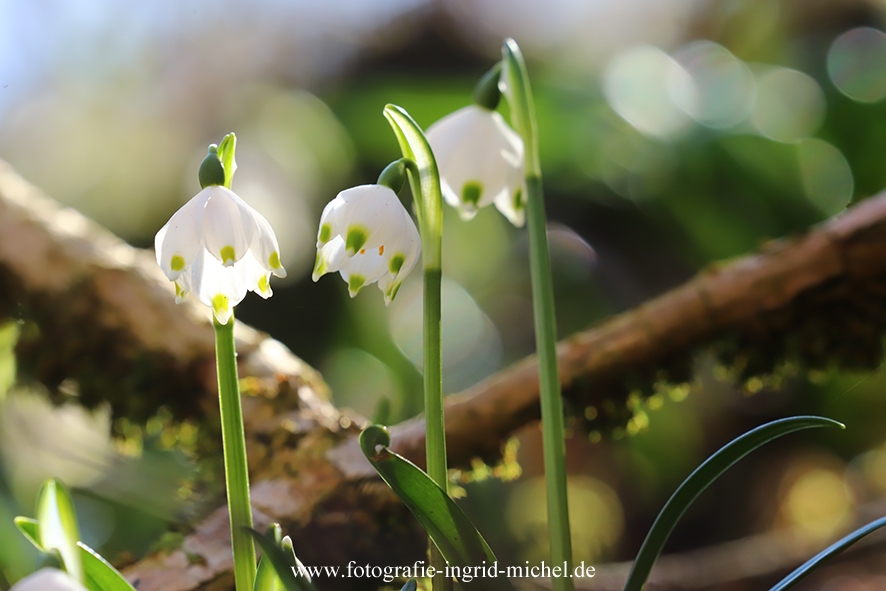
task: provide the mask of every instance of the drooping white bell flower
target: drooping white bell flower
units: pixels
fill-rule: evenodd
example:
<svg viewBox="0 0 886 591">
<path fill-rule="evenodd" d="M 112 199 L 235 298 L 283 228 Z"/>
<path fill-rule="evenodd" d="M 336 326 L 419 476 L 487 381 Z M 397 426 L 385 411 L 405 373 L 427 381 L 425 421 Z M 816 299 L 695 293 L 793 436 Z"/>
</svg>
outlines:
<svg viewBox="0 0 886 591">
<path fill-rule="evenodd" d="M 420 237 L 414 222 L 392 189 L 382 185 L 363 185 L 342 191 L 323 209 L 317 241 L 318 252 L 312 277 L 315 282 L 324 274 L 338 271 L 348 286 L 350 296 L 354 297 L 365 286 L 375 282 L 384 295 L 385 305 L 390 305 L 404 279 L 415 265 L 421 251 Z"/>
<path fill-rule="evenodd" d="M 450 114 L 431 125 L 426 132 L 427 139 L 434 153 L 441 177 L 441 184 L 444 197 L 449 204 L 458 209 L 462 218 L 466 220 L 473 219 L 479 209 L 493 203 L 516 227 L 525 224 L 525 197 L 523 172 L 524 152 L 522 140 L 516 132 L 509 127 L 499 113 L 477 105 L 470 105 Z"/>
<path fill-rule="evenodd" d="M 285 278 L 286 273 L 280 262 L 278 243 L 272 228 L 264 217 L 248 205 L 232 191 L 220 185 L 211 185 L 206 187 L 175 213 L 155 237 L 156 258 L 165 275 L 175 284 L 177 304 L 183 301 L 189 293 L 194 293 L 203 304 L 212 308 L 219 322 L 226 325 L 232 314 L 233 307 L 242 301 L 249 290 L 267 299 L 272 293 L 269 282 L 270 274 Z"/>
<path fill-rule="evenodd" d="M 41 569 L 22 579 L 12 586 L 11 591 L 87 591 L 84 586 L 64 572 L 58 569 L 46 567 Z"/>
</svg>

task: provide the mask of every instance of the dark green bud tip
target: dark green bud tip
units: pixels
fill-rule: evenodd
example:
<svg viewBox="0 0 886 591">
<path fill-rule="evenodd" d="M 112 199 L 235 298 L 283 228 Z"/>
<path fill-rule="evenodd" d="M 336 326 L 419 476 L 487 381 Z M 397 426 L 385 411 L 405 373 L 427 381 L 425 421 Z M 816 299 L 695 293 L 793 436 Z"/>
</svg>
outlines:
<svg viewBox="0 0 886 591">
<path fill-rule="evenodd" d="M 377 183 L 379 185 L 385 186 L 391 189 L 396 193 L 400 192 L 406 180 L 406 169 L 407 161 L 404 157 L 391 163 L 383 170 L 379 176 Z"/>
<path fill-rule="evenodd" d="M 198 172 L 198 176 L 201 188 L 216 185 L 225 185 L 225 173 L 224 168 L 218 154 L 218 148 L 216 144 L 211 144 L 208 149 L 208 153 L 201 164 Z"/>
<path fill-rule="evenodd" d="M 501 95 L 499 88 L 499 81 L 502 69 L 502 63 L 498 62 L 480 79 L 475 88 L 474 93 L 474 103 L 482 107 L 491 111 L 496 109 L 500 101 Z"/>
</svg>

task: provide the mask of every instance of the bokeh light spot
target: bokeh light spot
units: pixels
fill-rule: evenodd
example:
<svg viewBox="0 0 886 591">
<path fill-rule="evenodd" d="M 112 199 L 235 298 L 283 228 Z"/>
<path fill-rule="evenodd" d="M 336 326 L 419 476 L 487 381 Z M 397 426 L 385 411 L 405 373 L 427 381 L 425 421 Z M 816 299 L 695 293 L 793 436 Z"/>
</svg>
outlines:
<svg viewBox="0 0 886 591">
<path fill-rule="evenodd" d="M 736 125 L 749 115 L 753 106 L 756 90 L 755 80 L 749 68 L 724 47 L 711 41 L 702 40 L 689 43 L 676 51 L 674 57 L 693 79 L 695 92 L 678 94 L 678 105 L 698 122 L 711 128 L 727 128 Z"/>
<path fill-rule="evenodd" d="M 813 78 L 799 71 L 786 68 L 772 68 L 759 76 L 757 83 L 758 93 L 752 116 L 753 125 L 761 134 L 774 140 L 784 142 L 792 142 L 811 136 L 819 127 L 823 119 L 825 108 L 824 94 L 819 85 Z"/>
<path fill-rule="evenodd" d="M 694 90 L 691 76 L 672 58 L 660 49 L 650 46 L 637 46 L 618 55 L 610 61 L 605 71 L 603 85 L 606 98 L 612 108 L 622 117 L 643 134 L 666 140 L 673 139 L 685 131 L 691 120 L 678 104 L 694 103 L 695 99 L 691 96 Z"/>
<path fill-rule="evenodd" d="M 867 27 L 861 27 L 847 31 L 835 39 L 827 54 L 827 70 L 834 85 L 849 98 L 861 102 L 876 102 L 886 97 L 886 34 L 879 30 Z"/>
<path fill-rule="evenodd" d="M 803 188 L 808 199 L 825 215 L 832 216 L 843 211 L 853 196 L 854 179 L 848 161 L 839 149 L 826 141 L 815 139 L 806 139 L 797 144 L 797 154 Z"/>
</svg>

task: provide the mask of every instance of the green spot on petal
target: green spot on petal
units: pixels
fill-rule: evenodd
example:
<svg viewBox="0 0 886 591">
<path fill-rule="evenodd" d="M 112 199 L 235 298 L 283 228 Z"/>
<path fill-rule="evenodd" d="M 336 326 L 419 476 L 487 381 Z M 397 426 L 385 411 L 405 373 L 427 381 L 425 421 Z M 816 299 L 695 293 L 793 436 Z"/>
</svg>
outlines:
<svg viewBox="0 0 886 591">
<path fill-rule="evenodd" d="M 268 276 L 262 276 L 258 282 L 258 287 L 261 292 L 266 294 L 270 292 Z"/>
<path fill-rule="evenodd" d="M 347 231 L 346 240 L 346 250 L 352 255 L 359 251 L 365 244 L 368 238 L 368 230 L 360 226 L 349 226 Z"/>
<path fill-rule="evenodd" d="M 236 254 L 235 249 L 231 246 L 226 246 L 221 249 L 220 253 L 223 264 L 228 265 L 229 263 L 232 264 L 236 261 Z"/>
<path fill-rule="evenodd" d="M 181 271 L 185 266 L 185 261 L 182 256 L 178 255 L 174 255 L 171 260 L 170 266 L 173 271 Z"/>
<path fill-rule="evenodd" d="M 523 208 L 522 195 L 522 189 L 518 189 L 514 194 L 513 203 L 514 208 L 517 212 Z"/>
<path fill-rule="evenodd" d="M 222 312 L 228 310 L 228 306 L 229 302 L 227 296 L 222 294 L 218 294 L 212 298 L 212 303 L 214 311 L 217 317 Z"/>
<path fill-rule="evenodd" d="M 395 275 L 399 272 L 402 266 L 405 261 L 405 256 L 399 253 L 391 258 L 389 265 L 390 272 Z"/>
<path fill-rule="evenodd" d="M 269 256 L 268 263 L 271 269 L 279 269 L 282 267 L 279 256 L 279 253 L 275 251 Z"/>
<path fill-rule="evenodd" d="M 348 285 L 349 291 L 352 296 L 359 292 L 359 291 L 364 285 L 365 281 L 365 277 L 358 275 L 353 274 L 349 276 Z"/>
<path fill-rule="evenodd" d="M 315 264 L 313 270 L 313 275 L 316 277 L 322 276 L 326 271 L 326 266 L 325 261 L 322 257 L 320 252 L 318 252 L 315 259 Z"/>
<path fill-rule="evenodd" d="M 476 207 L 480 200 L 483 190 L 482 184 L 476 181 L 471 181 L 464 184 L 461 197 L 463 203 L 472 205 Z"/>
<path fill-rule="evenodd" d="M 186 293 L 177 282 L 174 282 L 176 298 L 179 299 L 183 297 L 187 294 Z"/>
<path fill-rule="evenodd" d="M 395 283 L 390 290 L 389 296 L 391 301 L 395 298 L 400 288 L 401 284 L 402 283 Z"/>
<path fill-rule="evenodd" d="M 318 238 L 321 243 L 325 243 L 328 242 L 331 236 L 331 226 L 328 224 L 323 224 L 320 229 Z"/>
</svg>

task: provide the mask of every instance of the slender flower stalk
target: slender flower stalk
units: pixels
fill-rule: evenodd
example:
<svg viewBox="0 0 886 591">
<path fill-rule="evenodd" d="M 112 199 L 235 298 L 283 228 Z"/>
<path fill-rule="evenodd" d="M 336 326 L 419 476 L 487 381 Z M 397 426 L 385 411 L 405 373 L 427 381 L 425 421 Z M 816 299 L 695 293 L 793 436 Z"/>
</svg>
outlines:
<svg viewBox="0 0 886 591">
<path fill-rule="evenodd" d="M 178 211 L 155 237 L 156 259 L 166 275 L 176 285 L 176 302 L 182 302 L 191 291 L 204 304 L 212 309 L 216 338 L 216 356 L 227 497 L 230 519 L 236 589 L 240 591 L 252 591 L 256 574 L 256 556 L 253 539 L 247 529 L 253 526 L 250 498 L 248 469 L 234 336 L 233 308 L 252 290 L 264 298 L 271 296 L 270 275 L 285 277 L 274 232 L 267 220 L 230 190 L 235 167 L 235 134 L 228 134 L 218 146 L 212 145 L 198 172 L 203 190 Z"/>
<path fill-rule="evenodd" d="M 442 387 L 441 320 L 442 205 L 443 199 L 439 173 L 434 155 L 423 132 L 406 111 L 396 105 L 386 105 L 384 113 L 396 135 L 408 170 L 411 189 L 416 201 L 422 247 L 424 320 L 423 325 L 424 363 L 423 367 L 426 433 L 426 457 L 428 474 L 444 491 L 448 491 L 448 481 Z M 434 591 L 449 591 L 452 587 L 452 581 L 444 575 L 445 561 L 431 542 L 431 562 L 437 573 L 433 579 Z"/>
<path fill-rule="evenodd" d="M 245 528 L 253 528 L 245 439 L 234 338 L 234 322 L 221 323 L 216 319 L 214 323 L 216 338 L 216 354 L 226 485 L 234 561 L 235 582 L 237 591 L 252 591 L 256 574 L 256 556 L 253 538 Z"/>
<path fill-rule="evenodd" d="M 563 408 L 556 353 L 556 328 L 552 278 L 546 232 L 546 222 L 534 105 L 527 69 L 521 52 L 514 39 L 507 39 L 503 46 L 503 65 L 500 86 L 510 105 L 513 126 L 523 140 L 525 155 L 526 209 L 530 251 L 530 266 L 537 354 L 539 361 L 539 381 L 549 528 L 552 564 L 572 563 L 571 539 L 568 512 Z M 552 579 L 553 591 L 573 591 L 572 580 L 566 576 Z"/>
</svg>

